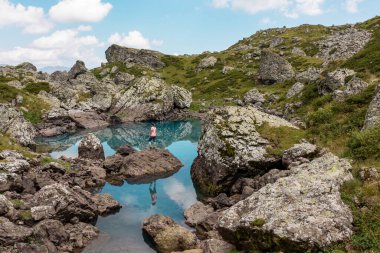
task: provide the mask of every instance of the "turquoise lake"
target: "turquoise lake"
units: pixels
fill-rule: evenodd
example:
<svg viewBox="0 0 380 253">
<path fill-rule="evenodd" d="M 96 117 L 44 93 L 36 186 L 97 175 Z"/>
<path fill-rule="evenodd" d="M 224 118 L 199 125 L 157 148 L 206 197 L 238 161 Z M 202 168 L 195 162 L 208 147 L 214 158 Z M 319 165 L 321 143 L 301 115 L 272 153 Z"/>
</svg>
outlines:
<svg viewBox="0 0 380 253">
<path fill-rule="evenodd" d="M 167 178 L 156 180 L 157 201 L 156 205 L 152 205 L 149 184 L 130 184 L 126 182 L 121 186 L 115 186 L 108 183 L 102 188 L 101 193 L 109 193 L 124 206 L 118 213 L 104 217 L 99 217 L 96 224 L 100 231 L 100 237 L 92 243 L 82 252 L 91 253 L 119 253 L 123 252 L 134 253 L 157 252 L 150 246 L 152 242 L 143 235 L 141 227 L 143 219 L 155 214 L 163 214 L 171 217 L 178 223 L 186 227 L 183 216 L 184 209 L 196 202 L 197 195 L 190 176 L 190 168 L 197 154 L 197 146 L 201 133 L 201 121 L 179 121 L 157 122 L 157 136 L 156 147 L 167 149 L 185 165 L 175 174 Z M 131 123 L 111 127 L 93 132 L 102 142 L 106 156 L 113 155 L 119 146 L 129 144 L 139 151 L 149 147 L 148 142 L 150 123 Z M 48 144 L 54 151 L 50 153 L 54 159 L 64 155 L 75 158 L 78 154 L 78 145 L 80 141 L 87 132 L 81 132 L 75 134 L 37 140 L 41 143 Z"/>
</svg>

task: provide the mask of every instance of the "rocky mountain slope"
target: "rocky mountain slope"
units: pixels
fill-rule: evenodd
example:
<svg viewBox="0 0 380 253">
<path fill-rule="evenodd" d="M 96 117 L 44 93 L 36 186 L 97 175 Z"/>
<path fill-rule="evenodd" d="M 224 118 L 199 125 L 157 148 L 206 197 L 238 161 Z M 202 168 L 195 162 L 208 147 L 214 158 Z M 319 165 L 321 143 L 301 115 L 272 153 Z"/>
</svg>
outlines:
<svg viewBox="0 0 380 253">
<path fill-rule="evenodd" d="M 136 50 L 113 45 L 106 51 L 107 62 L 92 70 L 87 69 L 84 62 L 78 60 L 68 72 L 43 73 L 30 63 L 0 67 L 0 150 L 13 150 L 23 153 L 4 156 L 0 160 L 1 189 L 5 196 L 0 227 L 21 232 L 9 238 L 0 238 L 0 245 L 10 249 L 12 244 L 29 249 L 26 238 L 42 233 L 34 221 L 25 228 L 22 214 L 28 216 L 34 202 L 31 196 L 22 196 L 29 205 L 16 208 L 18 215 L 14 215 L 9 201 L 16 202 L 29 186 L 28 177 L 35 178 L 38 192 L 50 185 L 45 191 L 77 195 L 79 191 L 90 204 L 91 218 L 99 214 L 91 198 L 79 190 L 74 192 L 56 184 L 68 179 L 71 188 L 79 184 L 69 180 L 63 171 L 46 162 L 46 156 L 33 153 L 35 136 L 53 136 L 82 129 L 105 127 L 112 123 L 126 121 L 161 120 L 169 118 L 201 116 L 204 121 L 204 130 L 199 145 L 199 154 L 192 168 L 192 178 L 204 193 L 213 197 L 205 204 L 210 205 L 201 216 L 209 218 L 190 223 L 196 225 L 198 238 L 204 246 L 214 240 L 225 240 L 243 250 L 296 252 L 325 250 L 329 252 L 380 252 L 380 190 L 378 173 L 380 166 L 380 18 L 376 17 L 363 23 L 339 26 L 304 25 L 292 28 L 277 28 L 259 31 L 221 52 L 205 52 L 199 55 L 172 56 L 149 50 Z M 85 226 L 80 223 L 55 222 L 44 218 L 42 228 Z M 33 173 L 37 170 L 48 171 L 53 180 L 43 185 Z M 73 168 L 90 166 L 87 176 L 99 172 L 99 164 L 85 165 L 80 162 L 70 162 Z M 55 245 L 70 252 L 66 234 Z M 39 207 L 47 218 L 50 208 Z M 21 168 L 19 173 L 12 168 Z"/>
</svg>

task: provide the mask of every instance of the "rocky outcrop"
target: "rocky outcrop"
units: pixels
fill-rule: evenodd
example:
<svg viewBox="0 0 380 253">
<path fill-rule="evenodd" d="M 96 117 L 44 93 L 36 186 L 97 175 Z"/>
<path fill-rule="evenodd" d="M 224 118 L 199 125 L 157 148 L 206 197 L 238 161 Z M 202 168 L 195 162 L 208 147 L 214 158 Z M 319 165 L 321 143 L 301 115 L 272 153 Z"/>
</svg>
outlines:
<svg viewBox="0 0 380 253">
<path fill-rule="evenodd" d="M 318 85 L 318 90 L 319 94 L 323 95 L 334 92 L 334 91 L 344 87 L 346 82 L 346 78 L 355 75 L 355 71 L 348 69 L 337 69 L 337 70 L 327 73 L 327 74 L 324 80 L 320 81 Z"/>
<path fill-rule="evenodd" d="M 82 61 L 78 60 L 73 66 L 68 73 L 68 79 L 75 79 L 78 75 L 83 74 L 87 72 L 87 68 L 85 67 L 85 63 Z"/>
<path fill-rule="evenodd" d="M 31 123 L 25 120 L 21 112 L 10 106 L 11 105 L 0 104 L 0 131 L 3 133 L 8 134 L 12 137 L 19 143 L 24 146 L 30 146 L 35 144 L 34 140 L 36 133 L 35 129 Z"/>
<path fill-rule="evenodd" d="M 281 37 L 273 37 L 269 46 L 271 48 L 277 47 L 278 46 L 284 42 L 284 39 Z"/>
<path fill-rule="evenodd" d="M 306 82 L 304 83 L 310 82 L 317 81 L 320 77 L 321 72 L 322 74 L 322 69 L 313 67 L 311 67 L 306 70 L 302 72 L 296 74 L 296 80 L 299 82 Z"/>
<path fill-rule="evenodd" d="M 283 82 L 290 79 L 294 77 L 294 72 L 291 64 L 284 58 L 273 52 L 267 50 L 263 50 L 261 54 L 261 58 L 259 72 L 259 77 L 261 81 L 267 84 L 271 84 L 279 82 Z"/>
<path fill-rule="evenodd" d="M 212 67 L 216 64 L 217 60 L 217 58 L 213 56 L 209 56 L 209 57 L 204 58 L 200 61 L 198 65 L 198 69 L 203 69 Z"/>
<path fill-rule="evenodd" d="M 313 158 L 318 154 L 319 150 L 316 145 L 314 145 L 306 141 L 301 142 L 303 143 L 296 144 L 291 148 L 285 151 L 282 158 L 282 162 L 285 167 L 288 167 L 292 165 L 299 165 L 299 163 L 305 162 L 309 162 L 308 158 L 309 159 Z"/>
<path fill-rule="evenodd" d="M 224 238 L 236 243 L 245 250 L 300 252 L 304 252 L 308 250 L 317 250 L 332 244 L 345 240 L 352 235 L 352 215 L 350 209 L 341 201 L 339 190 L 344 182 L 352 179 L 350 163 L 337 157 L 330 152 L 311 161 L 292 168 L 289 176 L 279 179 L 274 183 L 265 186 L 244 200 L 222 212 L 218 229 Z M 236 238 L 239 233 L 239 239 Z"/>
<path fill-rule="evenodd" d="M 83 112 L 85 111 L 77 110 L 69 110 L 68 113 L 68 117 L 69 117 L 71 121 L 75 122 L 76 124 L 79 128 L 90 129 L 103 128 L 109 126 L 108 118 L 104 115 L 101 115 L 93 111 Z"/>
<path fill-rule="evenodd" d="M 181 162 L 170 153 L 169 151 L 152 148 L 124 156 L 117 154 L 107 158 L 104 165 L 109 174 L 117 175 L 131 183 L 148 183 L 160 178 L 165 178 L 175 173 L 183 166 Z"/>
<path fill-rule="evenodd" d="M 369 85 L 368 83 L 359 78 L 354 76 L 355 77 L 352 77 L 350 81 L 347 82 L 344 86 L 344 90 L 335 90 L 333 94 L 333 98 L 336 100 L 343 100 L 348 96 L 358 94 L 368 87 Z"/>
<path fill-rule="evenodd" d="M 317 42 L 317 46 L 319 47 L 320 52 L 316 55 L 327 62 L 342 60 L 345 60 L 351 57 L 360 51 L 368 42 L 372 36 L 370 32 L 366 30 L 353 28 L 348 28 L 343 30 L 338 31 L 329 36 L 324 40 Z"/>
<path fill-rule="evenodd" d="M 25 63 L 22 63 L 16 66 L 16 68 L 23 69 L 27 71 L 37 72 L 35 71 L 37 71 L 37 67 L 33 65 L 34 64 L 27 62 L 23 62 Z"/>
<path fill-rule="evenodd" d="M 127 64 L 135 64 L 140 65 L 144 67 L 151 68 L 161 68 L 166 65 L 160 60 L 160 53 L 150 50 L 142 49 L 138 49 L 128 48 L 116 45 L 111 45 L 106 51 L 106 58 L 109 63 L 121 62 Z"/>
<path fill-rule="evenodd" d="M 80 158 L 90 159 L 94 159 L 95 160 L 100 159 L 104 160 L 105 159 L 103 147 L 100 141 L 94 134 L 90 133 L 91 134 L 86 135 L 83 140 L 79 143 L 78 149 L 78 153 Z"/>
<path fill-rule="evenodd" d="M 215 109 L 210 112 L 210 120 L 204 127 L 203 134 L 199 142 L 198 155 L 191 169 L 191 174 L 193 181 L 197 183 L 203 191 L 210 192 L 210 190 L 216 193 L 223 190 L 228 192 L 228 187 L 232 185 L 237 178 L 238 174 L 241 178 L 245 175 L 253 176 L 264 173 L 275 166 L 279 163 L 280 158 L 267 152 L 267 148 L 271 147 L 270 141 L 262 137 L 259 132 L 259 128 L 265 123 L 269 127 L 283 127 L 296 128 L 289 122 L 276 116 L 270 115 L 260 111 L 253 107 L 227 107 Z"/>
<path fill-rule="evenodd" d="M 158 252 L 165 253 L 170 253 L 174 251 L 180 251 L 192 249 L 197 248 L 197 240 L 195 235 L 189 231 L 175 223 L 171 218 L 166 216 L 160 215 L 153 215 L 143 221 L 143 229 L 153 240 L 157 248 Z"/>
<path fill-rule="evenodd" d="M 206 220 L 209 215 L 214 212 L 214 208 L 212 206 L 206 205 L 201 202 L 198 201 L 198 202 L 194 204 L 185 210 L 184 215 L 186 224 L 195 227 L 202 223 L 202 222 Z"/>
<path fill-rule="evenodd" d="M 141 121 L 153 119 L 161 119 L 167 114 L 173 111 L 174 107 L 181 108 L 187 107 L 191 102 L 191 98 L 189 92 L 182 88 L 172 87 L 168 86 L 163 80 L 157 78 L 141 77 L 143 78 L 136 79 L 120 97 L 116 97 L 116 101 L 118 101 L 111 111 L 118 116 L 124 121 Z"/>
<path fill-rule="evenodd" d="M 288 91 L 286 96 L 287 98 L 291 98 L 301 93 L 304 87 L 304 84 L 299 82 L 296 82 Z"/>
<path fill-rule="evenodd" d="M 266 99 L 265 98 L 263 94 L 258 91 L 258 90 L 254 88 L 249 91 L 244 95 L 243 102 L 248 105 L 250 104 L 259 107 L 264 103 Z"/>
<path fill-rule="evenodd" d="M 378 85 L 376 91 L 376 93 L 368 108 L 364 124 L 363 128 L 364 130 L 370 128 L 370 127 L 379 126 L 380 124 L 380 85 Z"/>
</svg>

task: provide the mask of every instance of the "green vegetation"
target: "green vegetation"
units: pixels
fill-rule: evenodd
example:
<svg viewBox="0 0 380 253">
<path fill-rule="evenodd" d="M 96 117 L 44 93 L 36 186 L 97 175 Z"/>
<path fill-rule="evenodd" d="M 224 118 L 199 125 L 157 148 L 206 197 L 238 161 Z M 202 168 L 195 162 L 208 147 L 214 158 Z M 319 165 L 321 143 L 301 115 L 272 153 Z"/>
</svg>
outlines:
<svg viewBox="0 0 380 253">
<path fill-rule="evenodd" d="M 257 219 L 256 219 L 250 223 L 252 225 L 250 226 L 257 227 L 261 227 L 267 222 L 263 219 L 259 219 L 261 218 Z"/>
<path fill-rule="evenodd" d="M 31 210 L 24 210 L 20 211 L 20 218 L 25 221 L 28 220 L 30 220 L 32 217 Z"/>
<path fill-rule="evenodd" d="M 15 99 L 17 95 L 21 95 L 23 98 L 23 103 L 20 108 L 23 113 L 25 118 L 32 123 L 35 124 L 40 123 L 42 115 L 44 111 L 48 110 L 50 106 L 40 98 L 35 95 L 30 93 L 25 90 L 20 90 L 6 84 L 0 82 L 0 91 L 1 89 L 0 98 L 0 103 L 11 103 Z"/>
<path fill-rule="evenodd" d="M 259 132 L 262 137 L 270 141 L 271 146 L 266 148 L 269 155 L 281 156 L 283 152 L 291 147 L 305 137 L 305 131 L 286 126 L 274 127 L 269 126 L 266 122 L 259 127 L 257 127 L 257 131 Z"/>
<path fill-rule="evenodd" d="M 219 151 L 222 157 L 234 157 L 235 155 L 235 149 L 231 144 L 226 141 L 225 142 L 225 148 L 220 149 Z"/>
<path fill-rule="evenodd" d="M 41 163 L 42 165 L 46 165 L 51 163 L 53 162 L 57 163 L 61 165 L 65 168 L 65 169 L 68 174 L 71 170 L 71 166 L 70 162 L 65 161 L 60 159 L 54 159 L 50 157 L 45 156 L 45 157 L 42 158 Z"/>
<path fill-rule="evenodd" d="M 31 152 L 27 149 L 26 148 L 21 146 L 18 144 L 11 138 L 8 135 L 0 133 L 0 150 L 13 150 L 22 153 L 25 157 L 30 158 L 35 158 L 36 156 L 36 154 Z"/>
<path fill-rule="evenodd" d="M 349 155 L 354 158 L 358 160 L 365 160 L 369 157 L 380 160 L 380 127 L 374 127 L 361 131 L 355 131 L 352 136 L 348 142 L 349 151 Z"/>
<path fill-rule="evenodd" d="M 28 92 L 37 95 L 40 91 L 44 91 L 49 92 L 51 91 L 50 84 L 46 82 L 39 82 L 35 83 L 30 83 L 26 85 L 23 89 Z"/>
<path fill-rule="evenodd" d="M 84 102 L 88 100 L 92 97 L 92 94 L 88 92 L 87 93 L 85 92 L 79 92 L 78 95 L 78 102 Z"/>
</svg>

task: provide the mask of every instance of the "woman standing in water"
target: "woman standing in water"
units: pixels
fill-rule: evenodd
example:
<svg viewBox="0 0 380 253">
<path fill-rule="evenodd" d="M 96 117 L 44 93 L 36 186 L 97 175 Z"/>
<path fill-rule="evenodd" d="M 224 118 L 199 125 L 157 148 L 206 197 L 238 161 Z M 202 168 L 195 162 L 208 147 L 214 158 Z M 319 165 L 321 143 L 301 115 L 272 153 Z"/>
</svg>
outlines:
<svg viewBox="0 0 380 253">
<path fill-rule="evenodd" d="M 157 133 L 156 125 L 153 122 L 151 125 L 150 132 L 150 136 L 148 142 L 149 140 L 149 145 L 151 145 L 152 141 L 154 144 L 156 139 Z"/>
<path fill-rule="evenodd" d="M 151 195 L 152 205 L 155 205 L 157 201 L 156 185 L 156 180 L 154 180 L 154 181 L 150 183 L 149 190 Z M 153 183 L 153 188 L 152 186 Z"/>
</svg>

